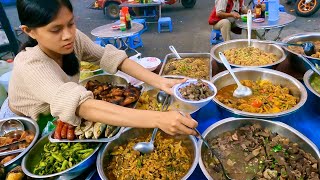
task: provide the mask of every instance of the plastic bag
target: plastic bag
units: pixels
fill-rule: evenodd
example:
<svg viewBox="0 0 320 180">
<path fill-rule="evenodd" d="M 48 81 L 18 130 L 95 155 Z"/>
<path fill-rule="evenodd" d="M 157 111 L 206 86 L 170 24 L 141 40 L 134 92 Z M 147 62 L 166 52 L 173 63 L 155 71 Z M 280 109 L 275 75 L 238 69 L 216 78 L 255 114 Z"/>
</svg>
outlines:
<svg viewBox="0 0 320 180">
<path fill-rule="evenodd" d="M 40 114 L 38 119 L 37 121 L 38 123 L 41 136 L 42 137 L 52 132 L 53 130 L 54 132 L 55 126 L 56 128 L 55 122 L 57 119 L 58 118 L 54 118 L 51 114 Z"/>
</svg>

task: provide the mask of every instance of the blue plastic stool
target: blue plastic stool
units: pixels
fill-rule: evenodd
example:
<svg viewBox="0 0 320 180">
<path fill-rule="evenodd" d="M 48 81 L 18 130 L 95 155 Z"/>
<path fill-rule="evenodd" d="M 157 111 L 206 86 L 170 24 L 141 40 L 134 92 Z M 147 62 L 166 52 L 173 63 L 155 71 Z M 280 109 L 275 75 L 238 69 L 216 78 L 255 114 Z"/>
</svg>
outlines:
<svg viewBox="0 0 320 180">
<path fill-rule="evenodd" d="M 141 35 L 142 34 L 139 33 L 135 34 L 127 38 L 126 42 L 130 48 L 135 49 L 138 47 L 143 47 L 143 43 L 142 40 Z"/>
<path fill-rule="evenodd" d="M 158 24 L 158 32 L 159 34 L 162 30 L 163 31 L 162 27 L 168 27 L 168 29 L 171 33 L 172 31 L 172 22 L 170 17 L 161 17 L 160 19 L 159 17 Z"/>
<path fill-rule="evenodd" d="M 144 32 L 148 29 L 147 24 L 145 19 L 133 19 L 132 22 L 134 22 L 139 23 L 144 25 L 144 29 L 142 30 L 141 31 L 142 34 Z"/>
<path fill-rule="evenodd" d="M 284 6 L 280 4 L 279 5 L 279 11 L 282 12 L 286 12 Z"/>
<path fill-rule="evenodd" d="M 101 38 L 97 37 L 94 42 L 99 45 L 103 47 L 104 47 L 108 44 L 110 44 L 118 48 L 119 46 L 116 40 L 112 38 Z"/>
<path fill-rule="evenodd" d="M 219 42 L 223 42 L 222 35 L 221 37 L 221 32 L 220 30 L 212 29 L 210 37 L 210 41 L 211 45 L 221 43 Z"/>
</svg>

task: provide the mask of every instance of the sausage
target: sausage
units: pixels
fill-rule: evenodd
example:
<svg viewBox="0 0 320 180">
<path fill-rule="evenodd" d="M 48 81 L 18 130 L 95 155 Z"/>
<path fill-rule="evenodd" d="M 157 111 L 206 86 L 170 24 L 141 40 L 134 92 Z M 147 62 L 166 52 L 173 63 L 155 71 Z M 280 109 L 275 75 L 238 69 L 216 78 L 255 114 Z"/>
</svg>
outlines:
<svg viewBox="0 0 320 180">
<path fill-rule="evenodd" d="M 74 140 L 75 136 L 74 131 L 74 126 L 70 125 L 68 127 L 67 135 L 67 139 L 70 140 Z"/>
<path fill-rule="evenodd" d="M 68 124 L 66 123 L 65 122 L 61 132 L 61 137 L 62 139 L 66 139 L 67 137 Z"/>
<path fill-rule="evenodd" d="M 61 139 L 61 132 L 64 125 L 64 123 L 60 120 L 58 120 L 57 126 L 55 130 L 54 137 L 56 139 Z"/>
</svg>

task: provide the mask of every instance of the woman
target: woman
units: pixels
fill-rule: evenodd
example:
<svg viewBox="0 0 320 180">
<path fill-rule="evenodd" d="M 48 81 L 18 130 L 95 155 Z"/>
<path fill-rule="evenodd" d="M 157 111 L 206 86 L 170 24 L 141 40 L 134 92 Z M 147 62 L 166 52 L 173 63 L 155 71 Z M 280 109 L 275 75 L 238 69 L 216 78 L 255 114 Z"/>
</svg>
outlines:
<svg viewBox="0 0 320 180">
<path fill-rule="evenodd" d="M 118 69 L 155 87 L 171 93 L 171 86 L 182 81 L 166 79 L 148 71 L 138 64 L 128 58 L 125 52 L 117 49 L 110 44 L 103 48 L 95 44 L 83 33 L 76 29 L 72 6 L 69 0 L 51 0 L 47 1 L 39 0 L 17 0 L 17 8 L 21 25 L 21 29 L 28 35 L 30 40 L 25 44 L 25 48 L 15 57 L 14 66 L 9 86 L 9 96 L 1 109 L 0 118 L 11 116 L 27 116 L 37 120 L 39 114 L 50 112 L 54 117 L 58 117 L 63 121 L 75 126 L 79 125 L 81 118 L 96 122 L 101 122 L 110 125 L 143 128 L 160 128 L 165 132 L 172 135 L 179 134 L 196 134 L 192 128 L 197 127 L 197 122 L 189 116 L 186 117 L 175 111 L 165 112 L 138 110 L 122 107 L 103 101 L 93 99 L 93 94 L 77 83 L 79 80 L 79 60 L 88 61 L 100 61 L 100 67 L 110 73 L 115 73 Z"/>
</svg>

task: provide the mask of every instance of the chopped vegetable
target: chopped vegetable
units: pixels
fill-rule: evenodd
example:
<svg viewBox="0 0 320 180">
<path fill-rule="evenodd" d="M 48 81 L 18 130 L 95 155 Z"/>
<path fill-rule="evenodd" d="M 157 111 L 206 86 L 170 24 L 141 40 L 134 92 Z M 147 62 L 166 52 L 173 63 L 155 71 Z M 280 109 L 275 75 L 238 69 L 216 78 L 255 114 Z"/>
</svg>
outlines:
<svg viewBox="0 0 320 180">
<path fill-rule="evenodd" d="M 33 173 L 37 175 L 45 175 L 57 173 L 66 170 L 79 163 L 85 159 L 93 153 L 96 146 L 96 144 L 82 143 L 54 143 L 48 142 L 48 143 L 44 145 L 43 151 L 41 154 L 41 159 L 38 163 L 33 170 Z"/>
<path fill-rule="evenodd" d="M 282 146 L 278 144 L 279 145 L 274 146 L 272 149 L 273 152 L 278 152 L 282 150 Z"/>
</svg>

